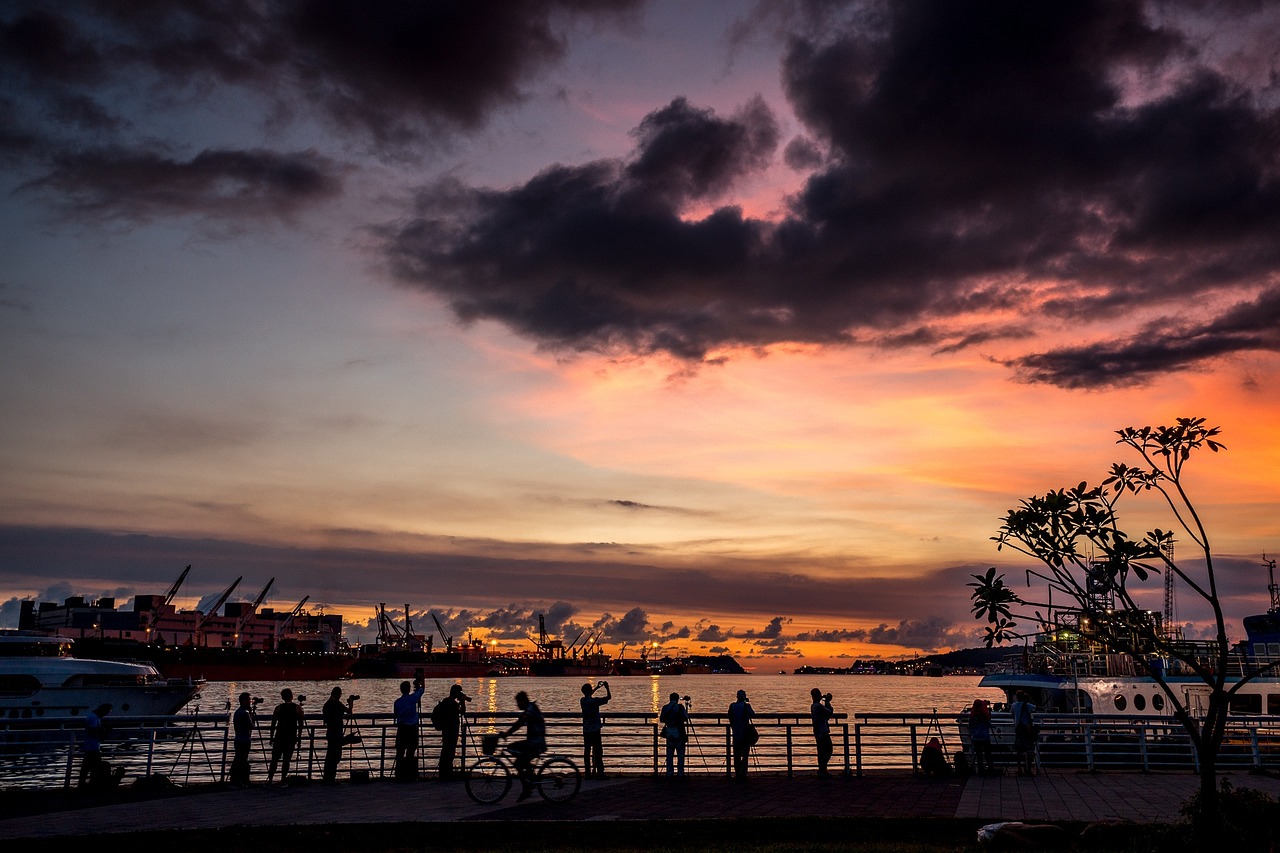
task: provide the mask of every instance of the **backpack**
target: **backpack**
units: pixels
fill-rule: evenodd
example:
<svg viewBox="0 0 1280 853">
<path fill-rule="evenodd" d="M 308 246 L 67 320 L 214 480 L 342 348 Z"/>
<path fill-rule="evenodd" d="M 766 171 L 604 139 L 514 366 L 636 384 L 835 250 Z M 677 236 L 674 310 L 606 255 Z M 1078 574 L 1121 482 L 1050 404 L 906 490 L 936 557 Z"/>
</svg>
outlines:
<svg viewBox="0 0 1280 853">
<path fill-rule="evenodd" d="M 456 717 L 456 704 L 450 699 L 446 698 L 437 703 L 432 710 L 430 717 L 433 728 L 440 730 L 444 730 L 449 724 L 451 716 Z"/>
</svg>

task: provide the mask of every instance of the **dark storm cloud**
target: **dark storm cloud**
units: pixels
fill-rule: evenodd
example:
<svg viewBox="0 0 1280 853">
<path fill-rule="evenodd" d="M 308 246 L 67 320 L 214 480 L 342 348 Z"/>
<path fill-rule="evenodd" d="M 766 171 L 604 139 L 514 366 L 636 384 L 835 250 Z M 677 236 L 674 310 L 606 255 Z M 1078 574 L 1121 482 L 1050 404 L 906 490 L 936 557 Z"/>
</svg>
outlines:
<svg viewBox="0 0 1280 853">
<path fill-rule="evenodd" d="M 1163 371 L 1202 364 L 1210 358 L 1256 351 L 1280 352 L 1280 287 L 1263 293 L 1255 300 L 1239 304 L 1206 323 L 1198 325 L 1163 322 L 1150 325 L 1129 340 L 1104 342 L 1029 355 L 1010 362 L 1019 376 L 1029 381 L 1046 382 L 1065 387 L 1086 387 L 1142 381 Z"/>
<path fill-rule="evenodd" d="M 476 190 L 445 181 L 420 194 L 417 217 L 388 231 L 388 251 L 398 277 L 445 293 L 462 320 L 496 318 L 539 340 L 562 348 L 661 350 L 701 359 L 709 341 L 742 334 L 750 326 L 760 327 L 759 341 L 770 340 L 779 321 L 764 308 L 717 301 L 739 287 L 763 246 L 764 226 L 745 219 L 737 207 L 722 207 L 694 223 L 680 219 L 685 206 L 713 198 L 764 163 L 778 142 L 775 119 L 757 99 L 726 120 L 678 99 L 641 122 L 636 156 L 628 162 L 600 161 L 577 167 L 554 166 L 519 188 L 506 192 Z"/>
<path fill-rule="evenodd" d="M 184 162 L 147 151 L 107 148 L 56 155 L 52 170 L 24 188 L 52 194 L 59 209 L 68 217 L 92 219 L 117 218 L 140 223 L 164 216 L 191 215 L 232 220 L 288 219 L 310 204 L 337 195 L 341 189 L 341 168 L 313 151 L 280 153 L 264 150 L 207 150 Z"/>
<path fill-rule="evenodd" d="M 774 119 L 758 101 L 731 118 L 718 118 L 679 99 L 642 120 L 630 159 L 548 168 L 521 186 L 494 191 L 441 183 L 422 192 L 416 216 L 388 230 L 388 253 L 399 279 L 442 294 L 462 320 L 495 319 L 550 348 L 571 351 L 664 352 L 696 362 L 718 347 L 793 342 L 927 346 L 940 353 L 1027 333 L 1013 328 L 992 329 L 987 314 L 1005 311 L 1027 327 L 1065 315 L 1119 325 L 1158 298 L 1192 304 L 1202 295 L 1235 294 L 1244 299 L 1280 273 L 1280 118 L 1271 93 L 1246 87 L 1275 57 L 1236 57 L 1235 66 L 1202 52 L 1201 40 L 1178 15 L 1151 15 L 1139 0 L 1062 3 L 913 1 L 860 4 L 845 26 L 791 39 L 783 63 L 783 85 L 807 133 L 786 151 L 791 165 L 815 169 L 780 222 L 752 219 L 730 205 L 708 211 L 707 203 L 762 167 L 778 142 Z M 1143 360 L 1176 371 L 1217 357 L 1220 351 L 1156 349 Z M 1112 370 L 1073 373 L 1082 383 L 1105 384 L 1145 378 L 1120 359 Z M 1251 7 L 1259 26 L 1276 26 L 1264 7 Z M 1057 381 L 1055 372 L 1022 371 L 1034 381 Z M 1246 66 L 1235 80 L 1224 69 Z"/>
<path fill-rule="evenodd" d="M 380 144 L 402 146 L 441 128 L 475 129 L 496 108 L 522 99 L 524 84 L 559 60 L 566 50 L 566 32 L 575 18 L 624 19 L 640 4 L 631 0 L 534 0 L 495 9 L 469 0 L 394 0 L 372 3 L 355 0 L 283 0 L 252 2 L 142 0 L 127 4 L 82 5 L 71 9 L 60 3 L 21 3 L 0 24 L 0 60 L 39 93 L 64 92 L 68 86 L 103 87 L 149 73 L 155 87 L 181 94 L 202 93 L 216 85 L 236 85 L 276 103 L 281 114 L 308 108 Z"/>
<path fill-rule="evenodd" d="M 931 651 L 943 648 L 962 647 L 975 644 L 978 631 L 968 626 L 955 627 L 953 620 L 938 616 L 916 620 L 901 620 L 894 628 L 885 623 L 869 629 L 842 629 L 802 632 L 795 637 L 796 641 L 833 642 L 856 642 L 905 646 Z"/>
</svg>

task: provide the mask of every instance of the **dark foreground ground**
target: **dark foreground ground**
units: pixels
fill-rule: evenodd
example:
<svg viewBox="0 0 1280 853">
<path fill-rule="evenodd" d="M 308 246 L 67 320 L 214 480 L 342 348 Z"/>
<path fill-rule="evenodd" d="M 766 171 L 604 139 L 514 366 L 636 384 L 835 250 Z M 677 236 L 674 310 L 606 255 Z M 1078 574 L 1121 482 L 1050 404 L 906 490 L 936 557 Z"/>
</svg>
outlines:
<svg viewBox="0 0 1280 853">
<path fill-rule="evenodd" d="M 650 777 L 629 777 L 587 782 L 578 798 L 560 806 L 535 799 L 517 805 L 513 795 L 493 806 L 475 805 L 459 784 L 370 782 L 231 790 L 214 787 L 145 791 L 127 787 L 104 796 L 68 791 L 30 792 L 0 791 L 0 841 L 18 842 L 34 853 L 112 849 L 176 851 L 271 851 L 275 853 L 359 851 L 633 851 L 679 850 L 730 851 L 976 851 L 978 828 L 1001 820 L 1057 825 L 1062 831 L 1023 849 L 1170 850 L 1178 848 L 1180 807 L 1194 793 L 1198 781 L 1191 775 L 1052 773 L 1030 778 L 1007 776 L 932 783 L 904 774 L 857 778 L 757 777 L 742 783 L 719 777 L 697 777 L 677 784 Z M 1280 780 L 1237 773 L 1230 783 L 1279 796 Z M 1078 841 L 1088 826 L 1105 831 L 1092 842 Z"/>
</svg>

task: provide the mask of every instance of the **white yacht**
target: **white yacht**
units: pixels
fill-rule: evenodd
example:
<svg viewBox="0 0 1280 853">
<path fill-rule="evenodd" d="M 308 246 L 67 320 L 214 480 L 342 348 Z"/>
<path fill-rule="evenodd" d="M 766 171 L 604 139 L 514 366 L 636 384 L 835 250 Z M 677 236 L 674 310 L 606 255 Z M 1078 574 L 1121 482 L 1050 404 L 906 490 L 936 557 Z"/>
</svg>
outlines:
<svg viewBox="0 0 1280 853">
<path fill-rule="evenodd" d="M 165 716 L 175 714 L 198 693 L 202 683 L 184 679 L 165 680 L 151 664 L 75 658 L 71 654 L 72 640 L 7 630 L 0 633 L 0 720 L 40 720 L 55 722 L 82 717 L 89 711 L 105 703 L 112 704 L 114 714 L 122 716 Z"/>
</svg>

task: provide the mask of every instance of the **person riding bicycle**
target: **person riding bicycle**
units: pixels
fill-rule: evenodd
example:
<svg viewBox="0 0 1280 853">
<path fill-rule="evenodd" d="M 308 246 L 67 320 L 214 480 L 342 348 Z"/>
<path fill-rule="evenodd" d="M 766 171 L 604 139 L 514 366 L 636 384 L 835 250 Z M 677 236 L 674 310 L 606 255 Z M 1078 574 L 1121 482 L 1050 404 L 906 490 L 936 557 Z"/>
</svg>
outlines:
<svg viewBox="0 0 1280 853">
<path fill-rule="evenodd" d="M 544 717 L 537 704 L 529 699 L 525 691 L 519 691 L 515 697 L 516 703 L 521 712 L 519 716 L 510 728 L 501 735 L 504 739 L 517 731 L 523 726 L 526 730 L 526 739 L 509 744 L 507 748 L 514 755 L 514 765 L 523 788 L 516 801 L 526 800 L 533 791 L 534 776 L 531 763 L 547 749 Z"/>
</svg>

